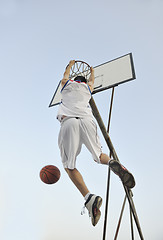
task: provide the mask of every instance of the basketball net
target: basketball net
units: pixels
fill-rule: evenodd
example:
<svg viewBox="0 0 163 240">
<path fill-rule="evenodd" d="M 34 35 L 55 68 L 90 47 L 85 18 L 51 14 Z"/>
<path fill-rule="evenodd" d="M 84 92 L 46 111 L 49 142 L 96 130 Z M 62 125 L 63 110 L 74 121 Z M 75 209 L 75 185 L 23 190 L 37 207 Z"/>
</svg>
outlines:
<svg viewBox="0 0 163 240">
<path fill-rule="evenodd" d="M 89 64 L 88 64 L 85 62 L 77 60 L 71 68 L 70 72 L 69 79 L 73 80 L 74 78 L 78 76 L 82 76 L 86 78 L 87 82 L 89 79 L 90 75 L 91 71 L 90 73 L 90 68 Z"/>
</svg>

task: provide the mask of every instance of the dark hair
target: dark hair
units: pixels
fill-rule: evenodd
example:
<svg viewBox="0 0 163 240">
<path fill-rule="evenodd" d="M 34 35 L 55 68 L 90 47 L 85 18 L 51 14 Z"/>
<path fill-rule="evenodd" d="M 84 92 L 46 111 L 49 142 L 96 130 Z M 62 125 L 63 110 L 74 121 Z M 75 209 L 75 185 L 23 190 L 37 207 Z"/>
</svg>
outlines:
<svg viewBox="0 0 163 240">
<path fill-rule="evenodd" d="M 87 83 L 87 81 L 85 77 L 83 76 L 79 76 L 75 77 L 74 81 L 78 81 Z"/>
</svg>

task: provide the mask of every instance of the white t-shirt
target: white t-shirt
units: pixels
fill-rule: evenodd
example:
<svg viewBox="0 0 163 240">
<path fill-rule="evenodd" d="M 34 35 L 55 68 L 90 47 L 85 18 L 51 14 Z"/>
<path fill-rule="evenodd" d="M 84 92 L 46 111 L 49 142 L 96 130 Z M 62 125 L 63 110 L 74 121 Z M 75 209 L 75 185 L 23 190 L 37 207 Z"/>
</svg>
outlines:
<svg viewBox="0 0 163 240">
<path fill-rule="evenodd" d="M 89 104 L 89 100 L 91 99 L 91 92 L 89 87 L 86 83 L 82 82 L 77 82 L 72 80 L 68 80 L 64 86 L 61 91 L 62 97 L 61 103 L 59 106 L 57 117 L 58 120 L 61 121 L 61 118 L 64 114 L 64 116 L 73 117 L 81 117 L 81 118 L 85 117 L 89 117 L 93 118 L 93 116 L 91 108 Z"/>
</svg>

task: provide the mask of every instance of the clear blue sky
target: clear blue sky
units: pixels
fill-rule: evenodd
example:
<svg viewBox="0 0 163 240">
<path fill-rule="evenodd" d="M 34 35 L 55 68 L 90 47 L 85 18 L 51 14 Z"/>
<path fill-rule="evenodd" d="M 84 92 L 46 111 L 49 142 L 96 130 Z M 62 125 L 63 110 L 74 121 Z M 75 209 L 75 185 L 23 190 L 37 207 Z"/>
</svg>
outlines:
<svg viewBox="0 0 163 240">
<path fill-rule="evenodd" d="M 91 192 L 101 195 L 104 199 L 101 219 L 96 228 L 92 227 L 87 214 L 80 216 L 80 212 L 84 203 L 83 198 L 70 181 L 62 166 L 57 141 L 60 125 L 56 119 L 57 107 L 48 108 L 49 104 L 59 80 L 61 79 L 65 67 L 70 59 L 78 59 L 86 61 L 91 65 L 95 66 L 130 52 L 134 54 L 133 55 L 137 80 L 119 86 L 115 90 L 110 136 L 120 160 L 129 169 L 133 172 L 137 184 L 133 191 L 135 205 L 145 239 L 152 240 L 163 240 L 162 220 L 163 210 L 162 170 L 163 166 L 162 160 L 163 110 L 162 104 L 163 98 L 162 91 L 163 85 L 162 81 L 163 29 L 163 0 L 114 0 L 88 1 L 62 0 L 58 1 L 46 0 L 0 0 L 0 109 L 1 113 L 0 122 L 0 154 L 1 158 L 0 179 L 0 240 L 63 240 L 68 239 L 75 240 L 92 239 L 97 240 L 102 239 L 107 172 L 107 168 L 93 162 L 91 156 L 84 147 L 78 159 L 78 165 Z M 111 184 L 107 239 L 113 239 L 114 234 L 124 196 L 124 191 L 118 177 L 112 174 L 111 179 Z M 41 182 L 39 178 L 39 172 L 42 167 L 49 164 L 57 165 L 61 172 L 61 179 L 57 184 L 49 186 Z M 110 90 L 95 95 L 95 100 L 104 121 L 107 125 L 110 96 Z M 119 240 L 130 239 L 129 211 L 127 202 L 119 235 Z M 107 147 L 99 131 L 104 152 L 108 152 Z M 135 240 L 139 239 L 136 228 L 135 230 Z"/>
</svg>

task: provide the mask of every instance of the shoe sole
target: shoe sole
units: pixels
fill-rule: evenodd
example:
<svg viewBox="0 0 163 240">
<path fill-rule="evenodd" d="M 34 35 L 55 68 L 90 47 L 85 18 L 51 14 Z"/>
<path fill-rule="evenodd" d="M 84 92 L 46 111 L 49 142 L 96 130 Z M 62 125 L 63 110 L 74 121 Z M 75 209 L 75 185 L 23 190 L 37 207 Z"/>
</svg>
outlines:
<svg viewBox="0 0 163 240">
<path fill-rule="evenodd" d="M 95 198 L 95 200 L 92 206 L 92 211 L 93 215 L 92 220 L 92 225 L 95 226 L 98 222 L 100 218 L 101 214 L 100 210 L 98 209 L 101 207 L 102 203 L 102 198 L 98 196 Z"/>
<path fill-rule="evenodd" d="M 117 161 L 112 162 L 114 163 L 109 162 L 111 163 L 109 164 L 112 171 L 119 176 L 124 185 L 129 188 L 133 188 L 135 185 L 135 181 L 133 175 L 124 167 Z"/>
</svg>

